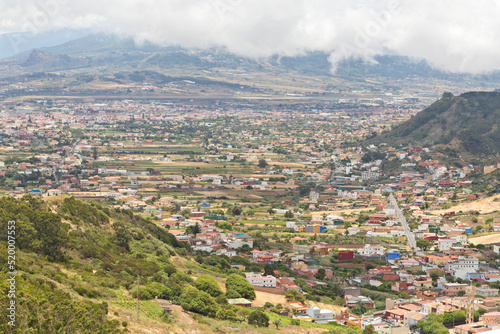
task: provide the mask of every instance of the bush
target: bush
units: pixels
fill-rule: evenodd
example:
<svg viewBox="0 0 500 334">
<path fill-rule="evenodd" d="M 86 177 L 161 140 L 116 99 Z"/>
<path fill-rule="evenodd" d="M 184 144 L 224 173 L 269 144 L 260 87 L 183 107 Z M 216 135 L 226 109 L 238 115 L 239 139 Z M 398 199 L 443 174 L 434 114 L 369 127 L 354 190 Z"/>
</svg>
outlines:
<svg viewBox="0 0 500 334">
<path fill-rule="evenodd" d="M 250 325 L 254 325 L 257 327 L 268 327 L 269 325 L 269 318 L 263 311 L 259 310 L 255 310 L 250 313 L 250 314 L 248 318 L 248 322 Z"/>
<path fill-rule="evenodd" d="M 218 296 L 223 295 L 223 292 L 215 280 L 215 279 L 210 276 L 206 275 L 201 276 L 195 280 L 195 285 L 200 291 L 204 291 L 213 297 L 217 297 Z"/>
<path fill-rule="evenodd" d="M 233 290 L 240 294 L 241 297 L 246 299 L 253 300 L 256 298 L 255 291 L 252 285 L 243 277 L 237 274 L 230 274 L 227 278 L 225 283 L 227 291 Z"/>
</svg>

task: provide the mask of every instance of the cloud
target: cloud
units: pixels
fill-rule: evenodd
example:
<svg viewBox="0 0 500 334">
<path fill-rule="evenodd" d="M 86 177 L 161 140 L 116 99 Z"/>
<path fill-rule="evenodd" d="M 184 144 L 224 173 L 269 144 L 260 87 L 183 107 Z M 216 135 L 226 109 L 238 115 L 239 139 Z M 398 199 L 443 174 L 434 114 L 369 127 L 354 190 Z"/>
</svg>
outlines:
<svg viewBox="0 0 500 334">
<path fill-rule="evenodd" d="M 493 0 L 474 2 L 467 0 L 421 0 L 417 1 L 399 0 L 360 0 L 356 1 L 340 0 L 180 0 L 98 0 L 75 1 L 65 0 L 3 0 L 0 4 L 0 32 L 29 32 L 34 38 L 41 33 L 62 28 L 83 29 L 114 34 L 124 37 L 132 37 L 139 43 L 147 41 L 161 45 L 177 45 L 200 48 L 221 46 L 236 54 L 251 57 L 266 57 L 277 54 L 287 56 L 299 55 L 312 51 L 322 51 L 330 54 L 329 60 L 334 68 L 337 61 L 352 57 L 373 61 L 375 55 L 392 54 L 403 55 L 425 60 L 432 66 L 444 71 L 478 73 L 485 72 L 500 68 L 500 4 Z"/>
</svg>

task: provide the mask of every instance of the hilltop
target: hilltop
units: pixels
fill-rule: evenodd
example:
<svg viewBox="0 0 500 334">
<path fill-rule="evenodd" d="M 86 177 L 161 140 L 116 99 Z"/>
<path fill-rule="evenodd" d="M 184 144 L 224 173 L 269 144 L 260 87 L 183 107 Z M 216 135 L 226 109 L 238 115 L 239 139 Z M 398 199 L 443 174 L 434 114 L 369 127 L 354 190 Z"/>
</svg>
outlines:
<svg viewBox="0 0 500 334">
<path fill-rule="evenodd" d="M 465 160 L 473 158 L 492 158 L 500 154 L 500 106 L 500 92 L 469 92 L 458 96 L 448 93 L 443 94 L 443 97 L 407 121 L 394 128 L 390 131 L 382 134 L 370 140 L 370 142 L 384 142 L 390 145 L 409 144 L 430 147 L 434 146 L 436 151 L 446 152 L 450 157 L 459 157 Z"/>
</svg>

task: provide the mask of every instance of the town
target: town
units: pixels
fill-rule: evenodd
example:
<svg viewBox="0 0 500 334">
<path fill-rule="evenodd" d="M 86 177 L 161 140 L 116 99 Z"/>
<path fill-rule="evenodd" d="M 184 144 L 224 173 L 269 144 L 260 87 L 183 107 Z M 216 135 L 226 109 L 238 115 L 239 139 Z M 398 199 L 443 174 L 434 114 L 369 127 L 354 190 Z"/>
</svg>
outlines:
<svg viewBox="0 0 500 334">
<path fill-rule="evenodd" d="M 69 197 L 116 210 L 127 210 L 164 229 L 189 246 L 193 257 L 202 267 L 222 271 L 220 262 L 225 261 L 234 272 L 240 272 L 255 291 L 255 298 L 245 298 L 240 294 L 227 295 L 227 304 L 264 310 L 290 319 L 291 323 L 335 324 L 384 334 L 429 333 L 440 334 L 449 330 L 459 334 L 468 334 L 500 329 L 500 273 L 497 266 L 500 256 L 500 187 L 495 181 L 500 163 L 460 159 L 452 149 L 440 151 L 433 147 L 385 143 L 360 146 L 359 141 L 373 138 L 415 115 L 422 108 L 419 98 L 398 98 L 381 101 L 357 101 L 353 100 L 290 102 L 270 102 L 250 100 L 176 101 L 90 100 L 85 101 L 40 99 L 19 103 L 1 101 L 0 148 L 0 192 L 20 199 L 27 194 L 46 200 Z"/>
</svg>

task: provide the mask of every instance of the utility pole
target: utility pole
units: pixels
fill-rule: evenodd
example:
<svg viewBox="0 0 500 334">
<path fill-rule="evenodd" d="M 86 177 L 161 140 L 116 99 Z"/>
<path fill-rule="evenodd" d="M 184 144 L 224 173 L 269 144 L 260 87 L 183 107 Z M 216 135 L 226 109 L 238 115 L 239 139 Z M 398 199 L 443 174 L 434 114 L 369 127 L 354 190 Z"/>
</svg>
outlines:
<svg viewBox="0 0 500 334">
<path fill-rule="evenodd" d="M 136 320 L 139 324 L 140 320 L 139 315 L 140 310 L 139 305 L 139 281 L 140 275 L 137 275 L 137 295 L 136 312 Z"/>
</svg>

